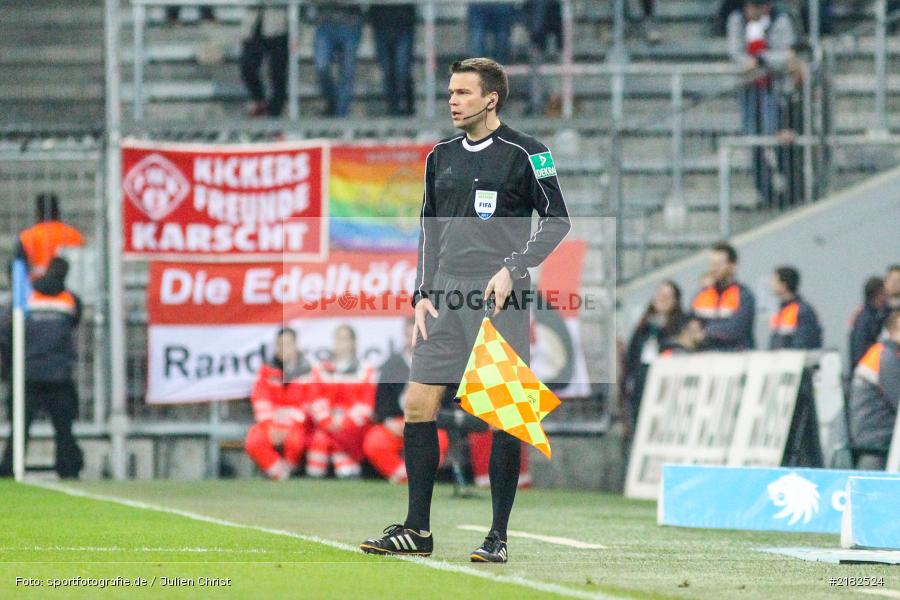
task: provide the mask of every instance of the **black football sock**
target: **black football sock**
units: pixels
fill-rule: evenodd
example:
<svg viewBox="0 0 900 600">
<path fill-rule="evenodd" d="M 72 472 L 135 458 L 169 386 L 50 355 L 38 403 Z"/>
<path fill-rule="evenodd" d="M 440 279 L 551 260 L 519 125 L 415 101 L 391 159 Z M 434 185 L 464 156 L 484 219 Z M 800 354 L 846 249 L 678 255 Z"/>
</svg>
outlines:
<svg viewBox="0 0 900 600">
<path fill-rule="evenodd" d="M 404 526 L 410 529 L 425 531 L 430 530 L 430 507 L 435 480 L 440 458 L 436 421 L 414 423 L 406 423 L 404 429 L 404 453 L 408 482 L 408 513 Z"/>
<path fill-rule="evenodd" d="M 521 453 L 521 442 L 516 438 L 502 431 L 494 431 L 489 466 L 489 470 L 493 510 L 493 519 L 491 530 L 497 532 L 504 541 L 507 537 L 507 526 L 510 514 L 514 501 L 518 483 Z"/>
</svg>

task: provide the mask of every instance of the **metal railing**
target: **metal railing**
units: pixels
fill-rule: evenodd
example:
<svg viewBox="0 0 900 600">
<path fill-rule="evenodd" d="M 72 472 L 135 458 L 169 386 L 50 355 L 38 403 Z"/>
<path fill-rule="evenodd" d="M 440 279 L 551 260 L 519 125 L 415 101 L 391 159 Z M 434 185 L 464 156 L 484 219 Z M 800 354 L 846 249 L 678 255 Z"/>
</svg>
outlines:
<svg viewBox="0 0 900 600">
<path fill-rule="evenodd" d="M 839 147 L 852 148 L 879 146 L 900 148 L 900 135 L 844 135 L 822 136 L 800 136 L 788 143 L 776 136 L 748 136 L 720 138 L 718 174 L 720 191 L 719 202 L 719 235 L 723 238 L 729 238 L 733 233 L 732 178 L 734 165 L 732 158 L 735 151 L 742 149 L 752 151 L 758 148 L 776 149 L 784 149 L 793 147 L 805 149 L 807 156 L 811 154 L 810 150 L 817 147 L 826 147 L 832 150 Z M 811 173 L 806 182 L 811 185 L 813 177 L 829 180 L 836 179 L 827 173 Z M 837 167 L 826 163 L 825 170 L 831 170 Z M 801 204 L 808 203 L 813 195 L 808 195 Z"/>
<path fill-rule="evenodd" d="M 134 119 L 139 122 L 144 118 L 144 99 L 145 31 L 147 24 L 146 8 L 156 6 L 205 5 L 209 6 L 282 7 L 287 11 L 288 61 L 288 82 L 287 97 L 288 119 L 295 121 L 299 118 L 299 83 L 300 7 L 309 4 L 308 0 L 194 0 L 187 2 L 180 0 L 131 0 L 133 11 L 133 109 Z M 467 0 L 421 0 L 419 4 L 422 11 L 424 44 L 425 118 L 433 118 L 436 114 L 436 101 L 437 79 L 436 4 L 467 5 Z M 562 46 L 562 61 L 564 65 L 573 65 L 573 15 L 571 0 L 562 0 L 563 33 Z M 563 115 L 568 118 L 572 116 L 572 102 L 573 94 L 572 73 L 563 76 Z M 405 4 L 404 0 L 379 0 L 379 4 Z M 482 3 L 507 3 L 511 0 L 478 0 Z M 359 1 L 362 6 L 370 3 Z"/>
<path fill-rule="evenodd" d="M 685 172 L 685 116 L 690 109 L 703 108 L 704 103 L 732 95 L 743 83 L 732 65 L 654 65 L 628 64 L 620 60 L 611 64 L 575 65 L 572 55 L 573 20 L 571 2 L 563 2 L 564 36 L 561 64 L 540 66 L 516 65 L 508 67 L 511 76 L 537 75 L 560 78 L 565 118 L 573 114 L 576 81 L 584 77 L 609 78 L 610 122 L 566 120 L 567 124 L 609 130 L 612 151 L 605 167 L 610 175 L 609 205 L 621 216 L 627 207 L 622 194 L 622 131 L 646 131 L 668 124 L 671 147 L 671 185 L 673 198 L 683 197 Z M 224 421 L 220 406 L 215 405 L 202 415 L 177 423 L 147 415 L 137 415 L 132 423 L 119 423 L 116 427 L 130 435 L 208 435 L 210 458 L 218 451 L 217 439 L 241 433 L 243 426 Z M 732 213 L 731 176 L 734 166 L 733 153 L 742 148 L 783 146 L 777 138 L 728 138 L 719 138 L 718 170 L 720 185 L 719 205 L 720 217 L 719 233 L 726 236 L 733 230 Z M 630 80 L 644 77 L 667 78 L 670 109 L 649 119 L 626 119 L 625 103 Z M 422 3 L 426 37 L 425 57 L 427 123 L 440 127 L 440 120 L 436 118 L 436 82 L 435 5 L 442 3 L 460 4 L 460 0 L 431 0 Z M 295 9 L 288 22 L 294 33 L 289 32 L 292 72 L 289 79 L 294 105 L 288 116 L 297 119 L 299 10 L 302 0 L 273 0 L 267 4 Z M 118 83 L 109 75 L 107 125 L 109 139 L 106 151 L 108 172 L 117 173 L 119 126 Z M 113 429 L 104 420 L 108 414 L 102 394 L 110 392 L 105 389 L 95 394 L 94 420 L 76 426 L 76 433 L 88 435 L 106 435 Z M 345 133 L 354 128 L 398 128 L 398 121 L 386 119 L 361 122 L 323 120 L 320 124 L 298 123 L 294 132 L 310 127 L 342 129 Z M 184 4 L 184 0 L 134 0 L 135 46 L 143 47 L 147 7 Z M 140 122 L 143 104 L 137 104 L 144 94 L 137 92 L 143 83 L 143 52 L 135 51 L 135 122 L 127 126 L 129 131 L 158 126 L 158 122 Z M 878 144 L 900 146 L 898 135 L 877 139 L 861 137 L 831 136 L 826 140 L 827 146 Z M 699 97 L 687 91 L 689 78 L 713 75 L 728 84 Z M 623 58 L 624 38 L 623 0 L 615 0 L 615 56 Z M 883 124 L 886 110 L 886 50 L 882 43 L 881 64 L 875 70 L 884 74 L 877 102 L 882 108 L 877 120 Z M 241 123 L 241 129 L 272 133 L 284 130 L 284 122 L 255 122 Z M 822 136 L 810 135 L 813 126 L 804 126 L 804 133 L 793 142 L 804 149 L 823 145 Z M 118 231 L 113 202 L 98 206 L 97 220 L 108 220 L 110 231 Z M 260 5 L 258 0 L 199 0 L 187 3 L 219 5 Z M 117 56 L 118 42 L 107 36 L 107 56 Z M 110 198 L 116 198 L 117 182 L 109 180 L 106 191 Z M 408 127 L 419 128 L 423 122 L 406 120 Z M 109 60 L 107 70 L 118 70 L 117 61 Z M 117 478 L 124 474 L 124 466 L 115 467 Z M 118 284 L 111 282 L 112 289 L 122 288 L 120 271 Z M 887 24 L 889 18 L 878 19 L 878 28 Z M 215 123 L 203 123 L 209 129 L 219 128 Z M 117 11 L 107 17 L 118 22 Z M 127 395 L 114 389 L 109 395 Z M 195 125 L 181 124 L 186 132 Z M 105 380 L 102 371 L 94 382 Z M 107 0 L 108 7 L 118 2 Z"/>
<path fill-rule="evenodd" d="M 85 249 L 66 253 L 71 265 L 67 286 L 78 294 L 82 301 L 82 322 L 76 334 L 76 347 L 79 358 L 73 373 L 79 397 L 79 427 L 86 431 L 99 431 L 106 422 L 108 402 L 106 344 L 107 335 L 104 248 L 105 239 L 102 164 L 100 148 L 48 150 L 30 151 L 0 150 L 0 200 L 4 208 L 1 214 L 3 245 L 11 251 L 20 231 L 31 225 L 32 210 L 22 210 L 23 205 L 29 207 L 38 193 L 53 192 L 60 196 L 64 221 L 77 227 L 88 241 Z M 4 422 L 0 427 L 0 436 L 7 437 L 9 428 Z M 9 285 L 5 272 L 2 277 L 5 287 Z M 41 434 L 42 426 L 37 425 L 37 436 Z M 5 407 L 0 407 L 0 413 L 5 414 Z"/>
<path fill-rule="evenodd" d="M 872 130 L 885 133 L 889 130 L 887 115 L 887 95 L 888 83 L 887 60 L 888 49 L 887 34 L 890 25 L 900 21 L 900 9 L 888 13 L 887 0 L 874 0 L 873 4 L 875 16 L 874 20 L 864 22 L 830 41 L 825 48 L 826 52 L 836 52 L 846 46 L 848 38 L 854 47 L 858 47 L 860 38 L 874 32 L 873 56 L 874 62 L 874 81 L 875 103 Z M 810 7 L 819 3 L 814 0 L 810 0 Z"/>
</svg>

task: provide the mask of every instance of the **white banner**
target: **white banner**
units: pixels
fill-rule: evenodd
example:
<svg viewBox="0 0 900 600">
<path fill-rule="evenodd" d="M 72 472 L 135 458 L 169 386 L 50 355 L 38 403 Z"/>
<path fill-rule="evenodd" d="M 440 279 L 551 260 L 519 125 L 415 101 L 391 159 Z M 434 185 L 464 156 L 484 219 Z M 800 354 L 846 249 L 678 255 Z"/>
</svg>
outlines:
<svg viewBox="0 0 900 600">
<path fill-rule="evenodd" d="M 727 464 L 731 466 L 780 466 L 782 460 L 798 396 L 806 352 L 801 351 L 780 351 L 776 352 L 749 352 L 746 386 L 738 417 L 738 423 Z"/>
<path fill-rule="evenodd" d="M 797 395 L 805 352 L 785 352 L 707 353 L 659 358 L 651 367 L 643 396 L 628 469 L 625 491 L 627 498 L 657 499 L 663 464 L 706 464 L 710 465 L 751 464 L 778 466 L 781 461 Z"/>
<path fill-rule="evenodd" d="M 148 403 L 171 404 L 246 398 L 249 394 L 258 369 L 264 360 L 270 360 L 274 352 L 274 338 L 281 324 L 263 325 L 254 324 L 221 326 L 191 325 L 158 325 L 150 328 L 148 343 Z M 394 352 L 403 348 L 403 318 L 392 317 L 367 318 L 333 318 L 298 320 L 288 322 L 298 333 L 298 344 L 310 361 L 329 359 L 335 330 L 339 325 L 350 325 L 356 332 L 360 359 L 378 368 Z"/>
<path fill-rule="evenodd" d="M 686 356 L 663 357 L 652 365 L 642 401 L 626 481 L 626 496 L 655 499 L 664 463 L 702 464 L 724 464 L 727 457 L 742 392 L 741 382 L 746 370 L 746 358 L 741 354 L 719 354 L 705 353 Z"/>
</svg>

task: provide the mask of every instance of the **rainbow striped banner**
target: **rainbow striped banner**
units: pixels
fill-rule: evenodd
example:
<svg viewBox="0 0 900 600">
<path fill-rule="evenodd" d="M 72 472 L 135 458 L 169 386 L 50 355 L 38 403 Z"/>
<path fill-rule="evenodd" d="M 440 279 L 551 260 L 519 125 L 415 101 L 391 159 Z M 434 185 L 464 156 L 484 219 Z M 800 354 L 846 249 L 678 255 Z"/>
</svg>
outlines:
<svg viewBox="0 0 900 600">
<path fill-rule="evenodd" d="M 407 250 L 416 249 L 424 181 L 425 161 L 434 144 L 407 144 L 372 144 L 337 145 L 332 147 L 330 169 L 330 231 L 332 247 L 338 249 L 369 250 L 376 249 Z"/>
</svg>

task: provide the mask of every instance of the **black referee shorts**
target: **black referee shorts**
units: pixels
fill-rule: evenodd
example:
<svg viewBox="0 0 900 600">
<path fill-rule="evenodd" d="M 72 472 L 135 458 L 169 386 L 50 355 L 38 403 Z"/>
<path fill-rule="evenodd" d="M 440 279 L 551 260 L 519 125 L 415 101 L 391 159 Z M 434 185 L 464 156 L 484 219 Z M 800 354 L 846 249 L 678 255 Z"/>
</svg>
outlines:
<svg viewBox="0 0 900 600">
<path fill-rule="evenodd" d="M 490 278 L 459 278 L 438 271 L 428 294 L 438 312 L 438 318 L 426 313 L 427 341 L 419 338 L 413 350 L 411 364 L 410 381 L 434 385 L 447 385 L 455 390 L 461 380 L 485 314 L 484 309 L 480 306 L 483 292 Z M 505 309 L 491 319 L 493 324 L 526 364 L 530 362 L 530 327 L 528 302 L 520 300 L 516 303 L 509 301 Z M 530 289 L 530 276 L 514 282 L 513 294 L 520 299 L 528 296 L 524 292 Z"/>
</svg>

